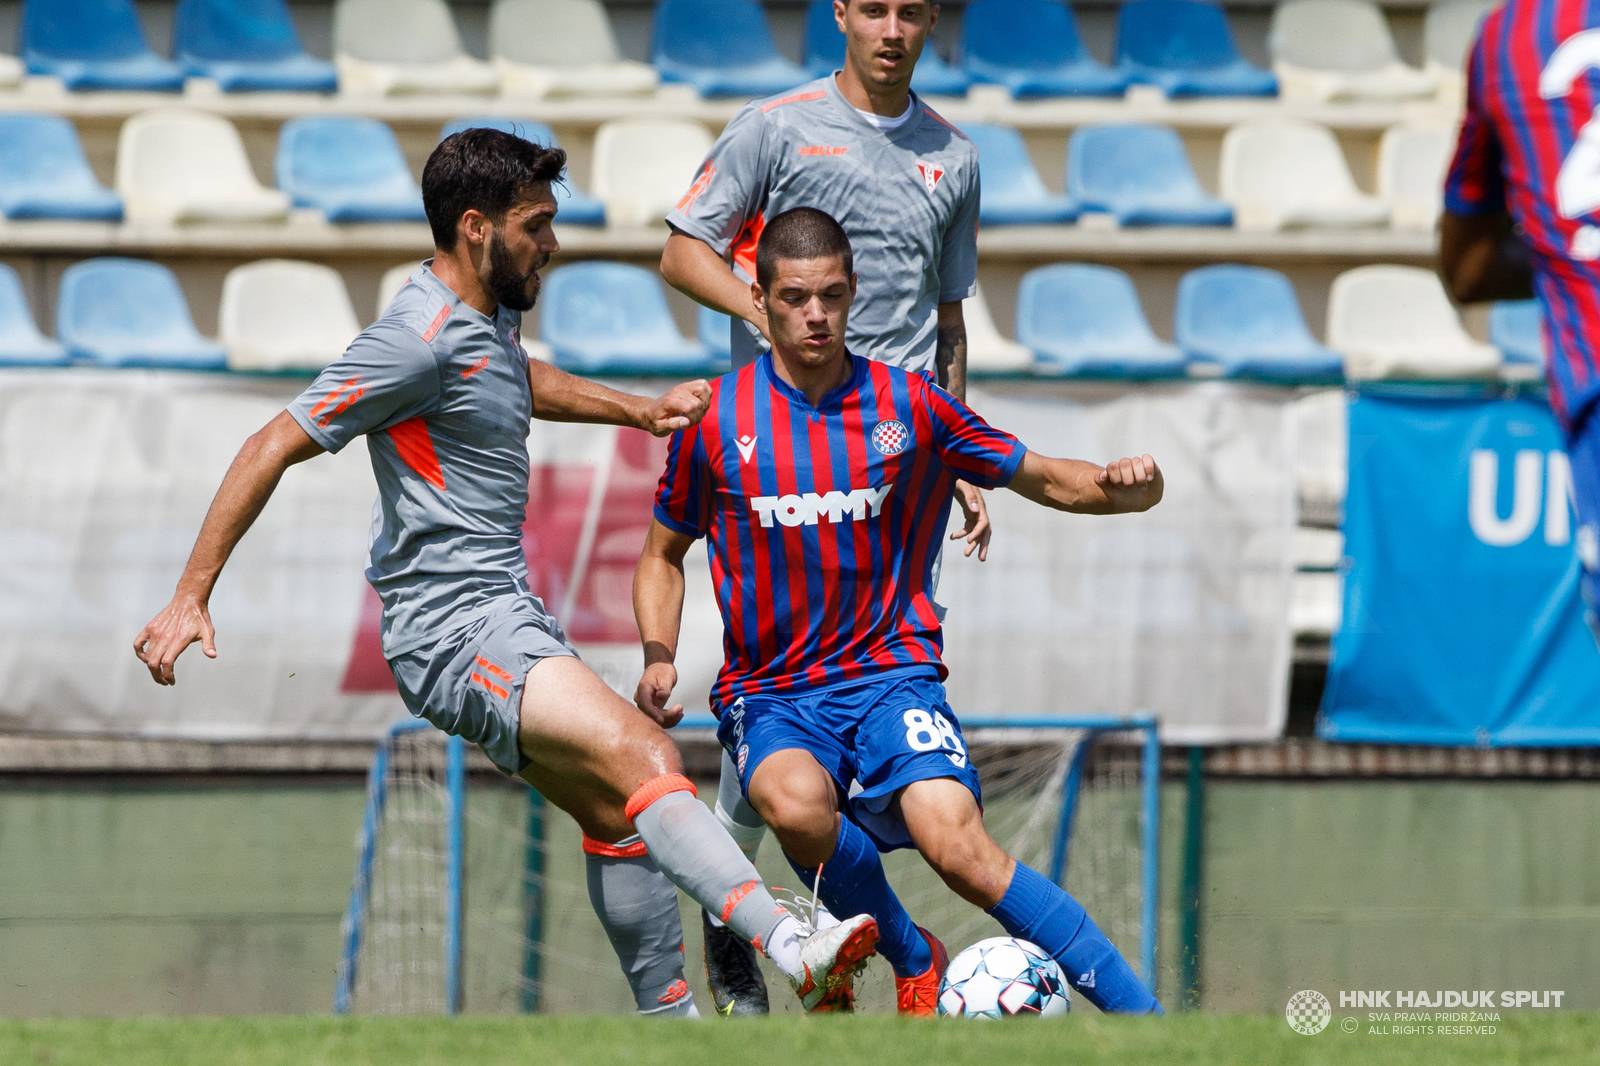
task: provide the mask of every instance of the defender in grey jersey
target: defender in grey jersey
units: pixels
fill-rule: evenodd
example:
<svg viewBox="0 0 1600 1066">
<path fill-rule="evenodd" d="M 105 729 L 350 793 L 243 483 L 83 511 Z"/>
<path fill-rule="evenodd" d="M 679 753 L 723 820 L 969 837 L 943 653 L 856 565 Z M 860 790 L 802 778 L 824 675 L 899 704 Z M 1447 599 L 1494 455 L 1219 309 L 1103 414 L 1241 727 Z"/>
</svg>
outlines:
<svg viewBox="0 0 1600 1066">
<path fill-rule="evenodd" d="M 909 90 L 913 70 L 939 14 L 931 0 L 833 0 L 835 20 L 847 39 L 844 68 L 790 92 L 749 104 L 731 120 L 668 221 L 672 229 L 660 266 L 666 280 L 697 301 L 732 316 L 731 344 L 735 368 L 752 360 L 766 343 L 767 323 L 753 305 L 754 254 L 767 220 L 796 207 L 818 208 L 842 224 L 854 253 L 858 284 L 846 330 L 849 350 L 915 373 L 933 373 L 939 385 L 966 399 L 966 335 L 961 302 L 976 292 L 980 184 L 976 146 Z M 767 1005 L 755 957 L 709 915 L 705 916 L 708 982 L 720 1012 L 764 1013 Z M 724 757 L 717 815 L 748 854 L 754 855 L 766 830 L 760 816 L 743 800 L 733 762 Z M 985 558 L 990 532 L 985 504 L 977 487 L 957 481 L 956 497 L 964 512 L 966 553 Z"/>
<path fill-rule="evenodd" d="M 766 220 L 794 207 L 816 207 L 837 219 L 845 227 L 860 266 L 857 298 L 849 326 L 848 346 L 856 353 L 918 373 L 935 370 L 940 305 L 959 305 L 976 292 L 979 185 L 977 150 L 969 140 L 912 93 L 904 114 L 886 122 L 855 107 L 843 94 L 833 74 L 793 91 L 745 106 L 728 125 L 667 223 L 680 233 L 700 241 L 725 260 L 746 287 L 754 280 L 754 252 Z M 753 359 L 765 343 L 759 328 L 734 308 L 733 350 L 736 369 Z"/>
<path fill-rule="evenodd" d="M 691 425 L 704 415 L 711 390 L 704 380 L 680 385 L 658 400 L 625 395 L 528 358 L 517 337 L 519 313 L 534 306 L 543 266 L 558 248 L 551 227 L 565 154 L 492 129 L 469 129 L 443 140 L 425 166 L 421 190 L 437 249 L 378 320 L 286 410 L 245 443 L 217 494 L 171 603 L 137 636 L 134 649 L 158 683 L 173 685 L 175 659 L 197 639 L 211 658 L 216 656 L 207 602 L 224 563 L 289 467 L 365 434 L 379 491 L 367 575 L 383 599 L 383 648 L 407 706 L 443 730 L 478 743 L 502 771 L 520 776 L 578 821 L 587 841 L 591 895 L 643 1014 L 695 1014 L 683 972 L 678 913 L 654 906 L 681 888 L 766 952 L 790 979 L 807 1009 L 817 1009 L 872 951 L 877 929 L 866 915 L 821 932 L 784 913 L 716 818 L 695 798 L 677 750 L 662 728 L 677 718 L 641 715 L 584 666 L 540 601 L 528 593 L 526 560 L 521 545 L 529 471 L 526 442 L 531 418 L 634 426 L 662 436 Z"/>
</svg>

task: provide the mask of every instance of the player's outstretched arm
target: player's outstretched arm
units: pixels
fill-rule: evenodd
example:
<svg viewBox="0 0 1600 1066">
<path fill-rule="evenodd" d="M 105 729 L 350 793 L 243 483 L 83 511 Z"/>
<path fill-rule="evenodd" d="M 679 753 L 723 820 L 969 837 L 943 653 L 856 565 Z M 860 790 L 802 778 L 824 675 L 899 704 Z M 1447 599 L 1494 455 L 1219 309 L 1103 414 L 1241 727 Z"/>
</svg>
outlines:
<svg viewBox="0 0 1600 1066">
<path fill-rule="evenodd" d="M 652 519 L 633 583 L 633 603 L 644 650 L 644 670 L 635 695 L 635 704 L 659 724 L 669 728 L 682 720 L 683 704 L 667 705 L 677 681 L 675 658 L 680 632 L 685 583 L 683 561 L 694 540 Z"/>
<path fill-rule="evenodd" d="M 546 421 L 617 425 L 642 429 L 660 438 L 698 423 L 708 409 L 711 392 L 709 383 L 703 379 L 681 383 L 659 398 L 642 397 L 620 392 L 600 384 L 568 373 L 541 361 L 530 359 L 528 370 L 534 417 Z"/>
<path fill-rule="evenodd" d="M 133 648 L 158 684 L 175 685 L 174 663 L 191 643 L 200 640 L 205 655 L 215 659 L 214 630 L 208 611 L 209 596 L 231 552 L 261 512 L 287 468 L 324 452 L 286 410 L 249 438 L 237 454 L 211 504 L 172 600 L 137 636 Z"/>
<path fill-rule="evenodd" d="M 1163 476 L 1152 457 L 1123 458 L 1103 467 L 1077 460 L 1051 458 L 1029 451 L 1007 487 L 1032 501 L 1058 510 L 1087 514 L 1115 514 L 1147 511 L 1161 500 L 1164 489 Z"/>
</svg>

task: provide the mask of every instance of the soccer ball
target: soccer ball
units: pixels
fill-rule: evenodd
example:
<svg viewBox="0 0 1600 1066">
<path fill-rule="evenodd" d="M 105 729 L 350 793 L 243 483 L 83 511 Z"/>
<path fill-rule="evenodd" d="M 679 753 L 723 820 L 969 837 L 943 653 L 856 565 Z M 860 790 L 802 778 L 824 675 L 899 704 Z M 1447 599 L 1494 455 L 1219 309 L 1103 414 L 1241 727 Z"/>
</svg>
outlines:
<svg viewBox="0 0 1600 1066">
<path fill-rule="evenodd" d="M 1068 987 L 1058 963 L 1033 943 L 1007 936 L 982 940 L 964 950 L 952 959 L 941 983 L 937 1009 L 940 1016 L 992 1019 L 1015 1017 L 1048 1017 L 1064 1015 L 1070 1010 Z"/>
</svg>

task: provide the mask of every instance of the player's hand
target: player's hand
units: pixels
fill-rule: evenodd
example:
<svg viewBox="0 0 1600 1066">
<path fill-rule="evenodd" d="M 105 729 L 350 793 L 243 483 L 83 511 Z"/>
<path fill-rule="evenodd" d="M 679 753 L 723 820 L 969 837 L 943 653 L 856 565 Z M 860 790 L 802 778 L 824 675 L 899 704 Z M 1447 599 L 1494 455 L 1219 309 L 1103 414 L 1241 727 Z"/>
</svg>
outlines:
<svg viewBox="0 0 1600 1066">
<path fill-rule="evenodd" d="M 176 596 L 156 617 L 141 630 L 134 643 L 135 654 L 148 668 L 153 679 L 160 685 L 175 686 L 174 663 L 190 644 L 199 641 L 206 657 L 215 658 L 214 630 L 206 603 L 198 598 L 180 594 Z"/>
<path fill-rule="evenodd" d="M 678 679 L 675 667 L 672 663 L 656 662 L 646 667 L 636 690 L 635 703 L 638 708 L 664 728 L 672 728 L 682 720 L 685 707 L 681 704 L 667 705 Z"/>
<path fill-rule="evenodd" d="M 960 506 L 964 517 L 964 528 L 950 535 L 950 541 L 965 539 L 964 557 L 970 557 L 976 549 L 980 561 L 985 561 L 988 547 L 992 534 L 992 529 L 982 491 L 965 481 L 957 480 L 954 486 L 955 499 Z"/>
<path fill-rule="evenodd" d="M 697 424 L 708 411 L 711 394 L 710 384 L 704 379 L 679 384 L 650 404 L 646 409 L 643 427 L 657 437 L 662 437 Z"/>
<path fill-rule="evenodd" d="M 1163 476 L 1152 457 L 1147 454 L 1140 457 L 1118 459 L 1107 465 L 1096 477 L 1096 481 L 1111 502 L 1115 513 L 1141 512 L 1148 510 L 1161 500 L 1164 490 Z"/>
</svg>

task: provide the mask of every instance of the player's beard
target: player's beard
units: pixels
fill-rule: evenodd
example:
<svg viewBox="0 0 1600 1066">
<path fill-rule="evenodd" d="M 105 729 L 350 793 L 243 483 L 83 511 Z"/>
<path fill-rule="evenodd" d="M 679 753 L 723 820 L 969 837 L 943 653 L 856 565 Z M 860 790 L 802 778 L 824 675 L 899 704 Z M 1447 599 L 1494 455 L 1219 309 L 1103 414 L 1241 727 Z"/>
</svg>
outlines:
<svg viewBox="0 0 1600 1066">
<path fill-rule="evenodd" d="M 518 271 L 499 233 L 491 234 L 489 246 L 489 272 L 484 284 L 498 304 L 514 311 L 525 312 L 533 309 L 542 283 L 537 275 L 544 262 L 537 263 L 527 272 Z"/>
</svg>

